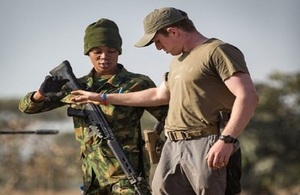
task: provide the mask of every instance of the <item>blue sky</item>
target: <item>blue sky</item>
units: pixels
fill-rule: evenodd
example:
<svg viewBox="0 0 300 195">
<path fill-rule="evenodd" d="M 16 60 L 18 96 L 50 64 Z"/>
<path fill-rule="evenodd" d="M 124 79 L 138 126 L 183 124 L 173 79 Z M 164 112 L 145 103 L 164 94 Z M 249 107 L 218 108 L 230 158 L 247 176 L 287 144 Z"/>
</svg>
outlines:
<svg viewBox="0 0 300 195">
<path fill-rule="evenodd" d="M 0 28 L 1 32 L 0 41 L 1 45 L 0 52 L 1 65 L 0 78 L 0 98 L 13 97 L 23 97 L 27 92 L 37 90 L 47 73 L 64 60 L 69 60 L 77 77 L 85 75 L 92 67 L 88 57 L 83 55 L 83 41 L 84 31 L 87 25 L 101 18 L 108 18 L 113 20 L 118 24 L 123 41 L 123 53 L 119 58 L 119 62 L 123 64 L 128 70 L 148 75 L 158 86 L 162 81 L 164 72 L 168 70 L 171 56 L 161 51 L 157 51 L 153 45 L 145 48 L 138 48 L 134 47 L 135 42 L 140 38 L 143 33 L 142 21 L 147 14 L 156 8 L 172 6 L 186 11 L 199 31 L 205 36 L 219 38 L 240 48 L 244 54 L 254 82 L 266 81 L 270 73 L 277 71 L 288 73 L 300 71 L 300 58 L 298 46 L 300 41 L 299 11 L 300 7 L 300 0 L 254 0 L 250 1 L 246 0 L 190 0 L 186 1 L 180 0 L 129 0 L 125 1 L 119 0 L 111 0 L 107 1 L 95 0 L 84 1 L 64 0 L 0 0 Z"/>
</svg>

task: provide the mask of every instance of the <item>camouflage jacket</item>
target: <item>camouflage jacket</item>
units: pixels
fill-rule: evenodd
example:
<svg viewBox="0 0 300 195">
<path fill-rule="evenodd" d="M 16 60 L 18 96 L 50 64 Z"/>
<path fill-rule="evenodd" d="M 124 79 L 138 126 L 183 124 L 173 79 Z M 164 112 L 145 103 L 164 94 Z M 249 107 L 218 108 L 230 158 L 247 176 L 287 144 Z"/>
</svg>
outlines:
<svg viewBox="0 0 300 195">
<path fill-rule="evenodd" d="M 128 153 L 133 152 L 138 152 L 138 146 L 140 138 L 140 120 L 145 110 L 149 111 L 156 119 L 161 120 L 165 115 L 167 111 L 167 106 L 159 107 L 133 107 L 108 105 L 108 106 L 100 105 L 101 108 L 108 122 L 112 128 L 118 140 L 123 147 L 124 151 Z M 87 75 L 79 78 L 80 83 L 87 87 L 88 90 L 100 93 L 118 93 L 122 87 L 123 93 L 143 90 L 144 89 L 155 87 L 154 82 L 148 77 L 144 75 L 129 72 L 120 64 L 118 64 L 119 72 L 108 79 L 98 79 L 94 77 L 94 69 Z M 81 154 L 83 158 L 100 148 L 101 148 L 101 153 L 108 157 L 113 155 L 112 154 L 107 147 L 106 142 L 98 137 L 90 130 L 83 117 L 73 116 L 74 129 L 77 141 L 79 141 L 81 145 Z M 34 92 L 29 93 L 19 102 L 19 108 L 22 112 L 30 114 L 43 112 L 67 105 L 77 109 L 81 109 L 81 106 L 70 103 L 70 90 L 65 86 L 63 89 L 66 96 L 59 101 L 46 101 L 39 103 L 33 102 L 31 98 Z"/>
</svg>

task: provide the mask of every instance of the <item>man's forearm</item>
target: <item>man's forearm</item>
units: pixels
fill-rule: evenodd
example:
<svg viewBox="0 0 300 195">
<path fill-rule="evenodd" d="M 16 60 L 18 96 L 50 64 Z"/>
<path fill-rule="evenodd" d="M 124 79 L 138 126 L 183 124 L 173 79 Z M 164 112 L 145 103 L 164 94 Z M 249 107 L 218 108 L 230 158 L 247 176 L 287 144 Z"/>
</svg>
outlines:
<svg viewBox="0 0 300 195">
<path fill-rule="evenodd" d="M 226 135 L 230 135 L 236 138 L 243 130 L 249 122 L 254 112 L 257 105 L 258 101 L 256 94 L 255 93 L 252 95 L 248 95 L 245 99 L 237 97 L 234 103 L 232 110 L 230 119 L 224 130 L 222 134 Z"/>
<path fill-rule="evenodd" d="M 150 88 L 145 90 L 134 92 L 123 93 L 101 94 L 95 92 L 91 92 L 83 90 L 75 90 L 71 92 L 72 96 L 71 101 L 74 101 L 76 103 L 81 103 L 85 104 L 86 103 L 103 104 L 105 105 L 110 104 L 127 106 L 144 107 L 151 107 L 155 106 L 168 105 L 170 97 L 169 92 L 164 86 L 164 83 L 158 88 Z"/>
<path fill-rule="evenodd" d="M 168 101 L 158 97 L 157 92 L 157 88 L 151 88 L 146 90 L 135 92 L 126 93 L 120 94 L 107 94 L 106 98 L 107 103 L 108 103 L 116 105 L 133 106 L 148 107 L 154 106 L 167 105 Z"/>
</svg>

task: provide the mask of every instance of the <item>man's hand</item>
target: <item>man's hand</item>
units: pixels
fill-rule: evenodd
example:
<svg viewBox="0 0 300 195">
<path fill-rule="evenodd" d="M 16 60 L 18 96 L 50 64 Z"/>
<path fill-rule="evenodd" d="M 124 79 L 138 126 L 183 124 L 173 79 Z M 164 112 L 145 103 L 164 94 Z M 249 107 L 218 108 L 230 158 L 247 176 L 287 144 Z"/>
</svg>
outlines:
<svg viewBox="0 0 300 195">
<path fill-rule="evenodd" d="M 81 90 L 75 90 L 77 91 L 73 91 L 70 93 L 74 96 L 71 98 L 71 102 L 72 101 L 79 104 L 91 103 L 99 105 L 107 105 L 106 97 L 105 94 L 100 94 L 98 93 Z"/>
<path fill-rule="evenodd" d="M 231 143 L 224 143 L 224 141 L 220 140 L 218 140 L 211 148 L 208 153 L 206 157 L 207 162 L 208 166 L 216 170 L 224 167 L 228 164 L 228 162 L 233 150 L 233 144 Z"/>
<path fill-rule="evenodd" d="M 40 94 L 41 94 L 45 97 L 49 98 L 53 100 L 57 100 L 61 99 L 64 94 L 63 93 L 61 90 L 62 86 L 66 84 L 69 80 L 68 79 L 64 79 L 60 77 L 52 76 L 47 75 L 45 78 L 44 82 L 41 85 L 39 89 Z"/>
</svg>

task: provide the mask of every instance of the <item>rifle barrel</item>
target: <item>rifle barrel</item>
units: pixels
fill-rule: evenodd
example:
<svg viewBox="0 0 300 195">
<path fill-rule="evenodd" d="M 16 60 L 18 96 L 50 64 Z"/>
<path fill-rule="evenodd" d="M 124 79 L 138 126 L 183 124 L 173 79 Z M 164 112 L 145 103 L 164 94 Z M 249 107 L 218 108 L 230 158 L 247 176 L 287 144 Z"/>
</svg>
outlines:
<svg viewBox="0 0 300 195">
<path fill-rule="evenodd" d="M 42 129 L 40 130 L 34 130 L 36 131 L 30 130 L 20 130 L 22 131 L 18 130 L 4 130 L 0 131 L 0 134 L 33 134 L 46 135 L 53 134 L 57 134 L 60 132 L 57 130 L 46 129 Z"/>
</svg>

